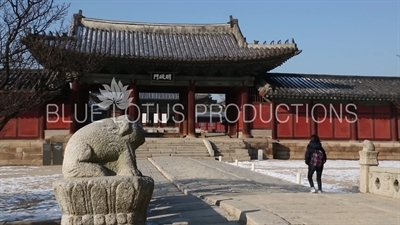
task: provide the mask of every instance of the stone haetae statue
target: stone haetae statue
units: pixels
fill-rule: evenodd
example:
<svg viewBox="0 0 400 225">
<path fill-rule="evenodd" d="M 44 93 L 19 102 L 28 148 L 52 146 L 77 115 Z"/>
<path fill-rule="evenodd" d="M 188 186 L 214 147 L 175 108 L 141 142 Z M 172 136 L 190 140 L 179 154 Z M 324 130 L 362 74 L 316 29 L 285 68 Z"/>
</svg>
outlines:
<svg viewBox="0 0 400 225">
<path fill-rule="evenodd" d="M 67 144 L 64 155 L 63 170 L 64 179 L 54 183 L 55 196 L 63 213 L 61 224 L 66 225 L 89 224 L 99 225 L 146 224 L 147 210 L 154 188 L 154 182 L 152 178 L 143 176 L 137 167 L 135 154 L 134 150 L 145 142 L 144 131 L 142 127 L 128 116 L 124 115 L 118 117 L 105 119 L 91 123 L 74 133 Z"/>
<path fill-rule="evenodd" d="M 90 124 L 77 131 L 70 139 L 66 147 L 63 164 L 63 173 L 64 177 L 92 177 L 117 175 L 138 176 L 143 175 L 137 168 L 136 162 L 134 154 L 134 150 L 145 142 L 144 132 L 142 128 L 139 124 L 129 121 L 129 116 L 120 116 L 118 117 L 101 120 Z"/>
</svg>

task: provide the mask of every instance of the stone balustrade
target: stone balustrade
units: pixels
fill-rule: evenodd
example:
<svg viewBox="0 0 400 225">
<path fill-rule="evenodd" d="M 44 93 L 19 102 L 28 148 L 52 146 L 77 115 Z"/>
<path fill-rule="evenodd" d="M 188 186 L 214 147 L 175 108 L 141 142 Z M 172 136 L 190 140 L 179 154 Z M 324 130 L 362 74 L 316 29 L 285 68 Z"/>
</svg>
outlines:
<svg viewBox="0 0 400 225">
<path fill-rule="evenodd" d="M 373 143 L 369 140 L 365 140 L 364 143 L 363 150 L 359 152 L 360 158 L 359 162 L 360 166 L 360 193 L 368 193 L 395 198 L 400 198 L 399 182 L 400 178 L 400 168 L 393 168 L 379 167 L 378 157 L 379 153 L 378 151 L 375 151 L 375 147 Z"/>
</svg>

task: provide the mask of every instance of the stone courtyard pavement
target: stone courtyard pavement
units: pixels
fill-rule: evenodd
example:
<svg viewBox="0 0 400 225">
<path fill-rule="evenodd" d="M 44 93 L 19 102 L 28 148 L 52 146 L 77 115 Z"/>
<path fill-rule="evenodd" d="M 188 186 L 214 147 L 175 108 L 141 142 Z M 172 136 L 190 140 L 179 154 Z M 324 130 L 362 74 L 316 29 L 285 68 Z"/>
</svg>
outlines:
<svg viewBox="0 0 400 225">
<path fill-rule="evenodd" d="M 179 157 L 155 157 L 148 160 L 138 160 L 138 166 L 144 175 L 153 177 L 156 185 L 153 196 L 148 209 L 148 225 L 171 224 L 206 225 L 217 224 L 248 224 L 259 225 L 268 224 L 272 225 L 289 224 L 313 224 L 317 225 L 334 224 L 395 225 L 400 225 L 400 200 L 366 194 L 341 194 L 335 193 L 309 194 L 309 188 L 284 181 L 225 163 L 212 160 L 202 160 Z M 59 221 L 50 221 L 46 223 L 42 221 L 36 223 L 22 222 L 5 223 L 8 224 L 59 224 Z M 60 174 L 62 170 L 58 167 L 52 172 Z"/>
<path fill-rule="evenodd" d="M 250 170 L 211 160 L 201 160 L 172 157 L 158 157 L 149 159 L 163 174 L 183 192 L 205 199 L 209 203 L 217 205 L 244 223 L 261 225 L 266 224 L 313 224 L 318 225 L 333 224 L 376 225 L 380 224 L 391 225 L 400 225 L 400 200 L 366 194 L 338 194 L 334 193 L 310 194 L 309 188 L 284 181 L 257 173 Z"/>
</svg>

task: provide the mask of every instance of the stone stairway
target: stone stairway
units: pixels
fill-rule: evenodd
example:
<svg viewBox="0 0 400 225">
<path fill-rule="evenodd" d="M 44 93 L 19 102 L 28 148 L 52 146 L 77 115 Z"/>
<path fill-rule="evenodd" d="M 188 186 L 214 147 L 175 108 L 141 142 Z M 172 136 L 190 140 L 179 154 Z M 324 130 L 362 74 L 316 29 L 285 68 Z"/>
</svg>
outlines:
<svg viewBox="0 0 400 225">
<path fill-rule="evenodd" d="M 177 156 L 190 157 L 200 159 L 215 159 L 214 157 L 210 157 L 210 154 L 207 149 L 204 143 L 202 138 L 158 138 L 146 137 L 146 142 L 135 151 L 137 158 L 148 158 L 158 156 Z M 64 136 L 58 136 L 56 137 L 52 137 L 48 141 L 51 143 L 62 142 L 65 148 L 68 141 L 68 137 Z"/>
<path fill-rule="evenodd" d="M 146 138 L 146 142 L 135 151 L 137 158 L 148 158 L 158 156 L 177 156 L 190 157 L 200 159 L 215 159 L 211 157 L 204 143 L 202 138 Z"/>
<path fill-rule="evenodd" d="M 237 159 L 237 160 L 242 161 L 248 161 L 252 158 L 249 156 L 249 152 L 247 146 L 247 145 L 244 141 L 240 139 L 228 138 L 209 138 L 209 140 L 213 148 L 215 153 L 215 157 L 217 158 L 222 155 L 222 161 L 233 161 Z"/>
</svg>

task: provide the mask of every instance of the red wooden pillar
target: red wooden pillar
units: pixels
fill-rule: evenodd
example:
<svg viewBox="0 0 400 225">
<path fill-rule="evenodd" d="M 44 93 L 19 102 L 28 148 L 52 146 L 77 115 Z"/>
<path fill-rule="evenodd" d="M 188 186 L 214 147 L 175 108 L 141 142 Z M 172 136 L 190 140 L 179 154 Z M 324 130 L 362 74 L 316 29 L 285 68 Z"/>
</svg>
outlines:
<svg viewBox="0 0 400 225">
<path fill-rule="evenodd" d="M 249 132 L 249 123 L 247 122 L 249 118 L 249 113 L 248 107 L 245 107 L 245 104 L 248 104 L 248 97 L 249 99 L 248 92 L 248 87 L 243 84 L 241 88 L 241 101 L 242 117 L 242 121 L 240 121 L 242 124 L 242 129 L 241 138 L 250 138 L 252 137 Z"/>
<path fill-rule="evenodd" d="M 351 131 L 350 132 L 351 136 L 351 140 L 358 140 L 357 123 L 359 122 L 354 119 L 356 119 L 355 117 L 351 117 L 350 119 L 349 117 L 349 121 L 352 123 L 350 123 L 350 127 Z"/>
<path fill-rule="evenodd" d="M 40 114 L 39 121 L 39 138 L 40 140 L 44 140 L 45 138 L 45 129 L 47 120 L 46 113 L 46 106 L 45 104 L 42 106 L 38 108 Z"/>
<path fill-rule="evenodd" d="M 358 118 L 355 116 L 351 116 L 348 120 L 350 123 L 350 128 L 351 140 L 358 140 Z"/>
<path fill-rule="evenodd" d="M 227 132 L 229 136 L 237 136 L 237 127 L 238 107 L 237 109 L 238 101 L 240 104 L 241 96 L 236 94 L 236 91 L 233 87 L 232 90 L 231 88 L 227 94 L 226 92 L 226 118 L 227 122 L 228 130 Z"/>
<path fill-rule="evenodd" d="M 131 90 L 129 98 L 132 98 L 131 104 L 129 106 L 128 110 L 128 114 L 133 120 L 139 122 L 137 123 L 141 123 L 140 119 L 141 115 L 140 116 L 139 97 L 139 93 L 136 80 L 134 79 L 132 79 L 130 84 L 130 88 Z"/>
<path fill-rule="evenodd" d="M 81 87 L 83 86 L 81 85 L 79 85 L 79 96 L 77 112 L 79 120 L 78 123 L 78 130 L 89 123 L 90 117 L 88 107 L 89 95 L 89 91 L 88 86 Z"/>
<path fill-rule="evenodd" d="M 397 114 L 397 107 L 394 105 L 392 105 L 391 108 L 391 137 L 392 141 L 398 141 L 398 136 L 399 138 L 398 131 L 399 133 Z"/>
<path fill-rule="evenodd" d="M 310 123 L 311 136 L 318 133 L 318 123 L 316 123 L 317 115 L 316 110 L 313 110 L 314 104 L 314 103 L 312 100 L 307 110 L 309 113 L 310 111 L 310 115 L 308 115 Z"/>
<path fill-rule="evenodd" d="M 272 108 L 271 113 L 272 111 L 271 120 L 271 129 L 272 127 L 271 134 L 271 138 L 274 140 L 278 139 L 277 138 L 277 117 L 276 119 L 277 115 L 276 104 L 275 102 L 271 102 L 270 107 Z"/>
<path fill-rule="evenodd" d="M 184 117 L 178 113 L 176 113 L 174 114 L 175 122 L 176 125 L 179 129 L 179 135 L 183 135 L 183 125 L 182 127 Z M 179 104 L 183 106 L 183 102 L 182 101 L 183 95 L 182 90 L 179 90 Z M 179 108 L 175 108 L 175 110 L 181 113 L 183 113 L 183 110 L 180 105 Z"/>
<path fill-rule="evenodd" d="M 70 106 L 71 111 L 70 114 L 71 112 L 70 118 L 71 118 L 70 133 L 71 134 L 75 133 L 78 129 L 77 115 L 77 111 L 79 99 L 79 81 L 76 79 L 75 78 L 72 82 L 71 95 L 71 108 Z"/>
<path fill-rule="evenodd" d="M 233 91 L 229 89 L 229 90 L 226 94 L 226 103 L 225 101 L 226 106 L 225 111 L 226 109 L 226 131 L 228 136 L 232 135 L 232 132 L 234 128 L 232 125 L 233 124 L 229 121 L 232 121 L 232 108 L 234 108 L 230 105 L 233 103 Z"/>
<path fill-rule="evenodd" d="M 192 80 L 190 81 L 189 82 L 188 93 L 187 97 L 188 95 L 188 128 L 187 133 L 188 131 L 188 136 L 190 136 L 194 137 L 195 135 L 195 94 L 195 84 L 193 80 Z"/>
<path fill-rule="evenodd" d="M 233 103 L 237 106 L 235 107 L 231 107 L 233 112 L 232 113 L 233 126 L 232 131 L 232 137 L 234 137 L 238 138 L 239 136 L 239 127 L 240 113 L 240 109 L 242 97 L 242 92 L 241 87 L 234 89 L 233 99 L 234 101 Z"/>
<path fill-rule="evenodd" d="M 188 133 L 187 118 L 188 120 L 188 90 L 185 86 L 185 88 L 181 89 L 180 94 L 180 103 L 181 103 L 183 107 L 180 111 L 181 111 L 183 115 L 182 117 L 184 118 L 180 118 L 179 121 L 181 121 L 179 125 L 180 130 L 180 134 L 183 136 L 187 135 Z"/>
</svg>

